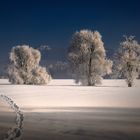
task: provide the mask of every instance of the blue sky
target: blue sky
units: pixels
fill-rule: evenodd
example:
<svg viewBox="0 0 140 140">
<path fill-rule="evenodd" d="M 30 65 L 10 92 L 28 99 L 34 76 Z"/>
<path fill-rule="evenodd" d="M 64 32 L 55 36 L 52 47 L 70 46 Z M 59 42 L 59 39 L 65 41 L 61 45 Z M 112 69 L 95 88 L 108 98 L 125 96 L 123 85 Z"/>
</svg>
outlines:
<svg viewBox="0 0 140 140">
<path fill-rule="evenodd" d="M 0 45 L 1 49 L 0 56 L 0 62 L 6 60 L 9 52 L 12 47 L 16 45 L 28 44 L 35 48 L 41 45 L 48 45 L 52 47 L 52 51 L 49 55 L 51 59 L 58 60 L 65 59 L 65 53 L 69 45 L 70 40 L 73 33 L 78 30 L 84 29 L 97 30 L 102 34 L 103 40 L 105 44 L 105 48 L 111 53 L 118 47 L 123 35 L 135 35 L 137 40 L 140 40 L 140 27 L 139 29 L 140 21 L 140 7 L 139 9 L 140 2 L 137 0 L 68 0 L 61 0 L 57 1 L 51 0 L 0 0 Z M 53 49 L 55 53 L 53 58 Z"/>
</svg>

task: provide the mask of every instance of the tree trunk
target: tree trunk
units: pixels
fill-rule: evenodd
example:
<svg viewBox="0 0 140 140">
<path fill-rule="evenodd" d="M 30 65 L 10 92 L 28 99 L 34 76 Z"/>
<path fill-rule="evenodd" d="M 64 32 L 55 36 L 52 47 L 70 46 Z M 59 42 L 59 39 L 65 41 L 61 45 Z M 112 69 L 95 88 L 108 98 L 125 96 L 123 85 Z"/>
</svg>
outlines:
<svg viewBox="0 0 140 140">
<path fill-rule="evenodd" d="M 132 78 L 132 74 L 133 68 L 131 62 L 132 55 L 131 54 L 131 48 L 129 46 L 129 61 L 127 63 L 127 69 L 129 74 L 129 78 L 133 79 Z M 128 85 L 128 87 L 132 87 L 132 82 L 129 82 Z"/>
<path fill-rule="evenodd" d="M 127 69 L 129 76 L 130 77 L 126 77 L 130 79 L 131 78 L 132 79 L 132 70 L 133 72 L 132 66 L 130 62 L 127 62 Z M 128 87 L 132 87 L 132 85 L 133 81 L 131 80 L 132 81 L 128 82 Z"/>
<path fill-rule="evenodd" d="M 94 50 L 93 46 L 91 46 L 90 51 L 90 55 L 89 64 L 88 68 L 89 66 L 88 77 L 88 86 L 95 86 L 95 83 L 92 82 L 92 74 L 91 76 L 92 70 L 91 71 L 92 65 L 92 54 Z"/>
<path fill-rule="evenodd" d="M 128 83 L 128 87 L 132 87 L 132 83 Z"/>
<path fill-rule="evenodd" d="M 89 64 L 89 68 L 88 79 L 88 86 L 92 86 L 91 79 L 91 61 L 92 61 L 90 56 Z"/>
</svg>

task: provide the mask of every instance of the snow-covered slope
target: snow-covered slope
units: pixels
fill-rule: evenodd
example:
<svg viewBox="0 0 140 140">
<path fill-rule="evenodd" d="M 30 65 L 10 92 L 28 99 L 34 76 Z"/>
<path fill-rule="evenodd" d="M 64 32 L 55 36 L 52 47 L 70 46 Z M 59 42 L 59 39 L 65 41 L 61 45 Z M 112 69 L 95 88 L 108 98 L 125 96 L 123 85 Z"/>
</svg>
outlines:
<svg viewBox="0 0 140 140">
<path fill-rule="evenodd" d="M 27 108 L 34 107 L 32 108 L 53 107 L 128 107 L 132 108 L 134 107 L 139 108 L 140 106 L 140 80 L 137 80 L 135 86 L 131 88 L 128 88 L 124 80 L 103 80 L 103 84 L 101 86 L 93 87 L 84 86 L 76 85 L 73 80 L 52 80 L 49 84 L 49 85 L 40 86 L 28 85 L 12 85 L 7 81 L 9 80 L 0 79 L 0 91 L 3 95 L 4 94 L 12 99 L 22 108 Z"/>
</svg>

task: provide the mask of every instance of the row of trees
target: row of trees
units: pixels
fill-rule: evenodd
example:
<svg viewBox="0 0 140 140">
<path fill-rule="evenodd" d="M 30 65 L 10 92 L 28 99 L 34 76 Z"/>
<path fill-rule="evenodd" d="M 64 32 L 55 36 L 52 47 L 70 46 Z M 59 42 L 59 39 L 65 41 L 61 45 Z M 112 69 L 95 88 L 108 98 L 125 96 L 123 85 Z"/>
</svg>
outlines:
<svg viewBox="0 0 140 140">
<path fill-rule="evenodd" d="M 129 36 L 131 37 L 124 36 L 125 40 L 124 41 L 120 43 L 120 47 L 118 51 L 116 52 L 114 62 L 114 66 L 112 61 L 106 58 L 106 54 L 103 41 L 101 36 L 99 32 L 96 31 L 94 32 L 87 30 L 81 30 L 80 32 L 76 32 L 73 36 L 71 44 L 68 51 L 68 59 L 70 63 L 72 70 L 75 75 L 74 76 L 76 82 L 80 82 L 85 85 L 92 86 L 96 85 L 97 84 L 101 84 L 102 77 L 104 76 L 112 73 L 112 77 L 113 76 L 126 79 L 126 80 L 128 87 L 132 87 L 134 83 L 134 80 L 139 77 L 140 73 L 140 45 L 134 38 L 134 36 Z"/>
<path fill-rule="evenodd" d="M 108 59 L 107 59 L 103 41 L 102 42 L 102 37 L 98 31 L 93 32 L 89 30 L 82 30 L 79 32 L 77 32 L 73 35 L 72 40 L 68 49 L 68 66 L 66 63 L 67 68 L 70 68 L 72 73 L 73 73 L 73 77 L 77 83 L 80 82 L 84 85 L 93 86 L 97 84 L 101 84 L 103 76 L 108 75 L 112 73 L 117 77 L 121 77 L 125 78 L 128 85 L 130 88 L 134 84 L 134 80 L 139 77 L 140 71 L 140 46 L 133 36 L 127 37 L 125 35 L 125 40 L 120 43 L 120 47 L 118 51 L 115 56 L 114 62 Z M 10 55 L 10 61 L 11 63 L 8 68 L 9 81 L 15 84 L 47 84 L 51 78 L 50 74 L 46 70 L 46 68 L 40 66 L 39 63 L 41 58 L 41 54 L 39 50 L 33 48 L 26 45 L 18 46 L 12 48 Z"/>
</svg>

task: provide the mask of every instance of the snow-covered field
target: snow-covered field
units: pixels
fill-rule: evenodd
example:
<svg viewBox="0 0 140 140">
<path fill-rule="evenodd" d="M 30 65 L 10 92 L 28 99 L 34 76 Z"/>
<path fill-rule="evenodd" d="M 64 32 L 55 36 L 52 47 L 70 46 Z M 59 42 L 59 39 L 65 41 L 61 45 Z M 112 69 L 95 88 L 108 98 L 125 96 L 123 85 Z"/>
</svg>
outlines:
<svg viewBox="0 0 140 140">
<path fill-rule="evenodd" d="M 133 140 L 140 140 L 140 80 L 137 80 L 135 86 L 131 88 L 128 88 L 124 80 L 103 80 L 103 84 L 101 86 L 91 87 L 77 85 L 71 80 L 52 80 L 47 86 L 21 85 L 12 85 L 6 80 L 0 79 L 0 93 L 5 95 L 12 99 L 21 109 L 23 111 L 24 115 L 23 135 L 21 139 L 24 140 L 83 140 Z M 5 120 L 9 121 L 13 116 L 12 114 L 11 117 L 5 115 Z M 2 127 L 4 130 L 4 122 L 0 122 L 0 131 Z M 2 107 L 0 107 L 0 115 L 4 111 Z M 0 121 L 2 120 L 0 117 Z"/>
<path fill-rule="evenodd" d="M 124 80 L 104 80 L 102 85 L 97 87 L 92 87 L 76 85 L 73 81 L 74 80 L 53 80 L 46 86 L 23 85 L 13 85 L 9 84 L 7 80 L 0 80 L 0 92 L 1 92 L 11 98 L 22 108 L 28 108 L 32 107 L 36 108 L 49 107 L 128 107 L 133 108 L 133 107 L 137 108 L 140 107 L 140 80 L 137 80 L 136 83 L 135 87 L 129 88 L 127 86 Z"/>
</svg>

